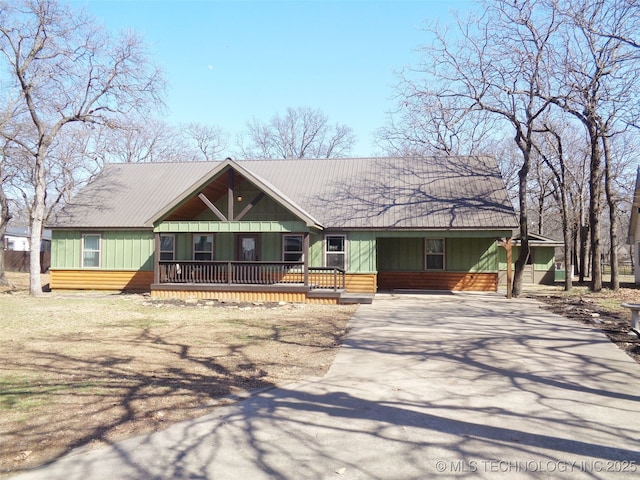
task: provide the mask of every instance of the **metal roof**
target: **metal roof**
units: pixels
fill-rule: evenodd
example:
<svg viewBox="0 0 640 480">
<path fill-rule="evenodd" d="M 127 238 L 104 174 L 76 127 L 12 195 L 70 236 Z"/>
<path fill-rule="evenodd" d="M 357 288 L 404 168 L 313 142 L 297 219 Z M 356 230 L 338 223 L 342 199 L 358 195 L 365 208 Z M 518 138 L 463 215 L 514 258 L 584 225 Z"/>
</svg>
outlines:
<svg viewBox="0 0 640 480">
<path fill-rule="evenodd" d="M 145 226 L 145 221 L 158 211 L 162 207 L 193 186 L 215 167 L 217 163 L 199 162 L 185 162 L 183 163 L 135 163 L 107 164 L 95 180 L 81 190 L 62 210 L 51 223 L 51 228 L 139 228 Z"/>
<path fill-rule="evenodd" d="M 509 229 L 517 227 L 517 220 L 495 161 L 492 157 L 441 157 L 254 160 L 239 161 L 130 164 L 109 164 L 96 180 L 82 190 L 63 210 L 51 226 L 59 228 L 132 228 L 149 227 L 151 222 L 158 220 L 182 200 L 194 195 L 227 166 L 239 170 L 244 177 L 309 224 L 315 223 L 325 228 L 418 229 Z"/>
<path fill-rule="evenodd" d="M 463 157 L 444 156 L 438 157 L 380 158 L 301 160 L 265 160 L 240 162 L 250 171 L 267 179 L 315 216 L 326 228 L 375 228 L 436 229 L 500 229 L 517 227 L 518 223 L 495 159 L 488 157 L 467 156 Z"/>
</svg>

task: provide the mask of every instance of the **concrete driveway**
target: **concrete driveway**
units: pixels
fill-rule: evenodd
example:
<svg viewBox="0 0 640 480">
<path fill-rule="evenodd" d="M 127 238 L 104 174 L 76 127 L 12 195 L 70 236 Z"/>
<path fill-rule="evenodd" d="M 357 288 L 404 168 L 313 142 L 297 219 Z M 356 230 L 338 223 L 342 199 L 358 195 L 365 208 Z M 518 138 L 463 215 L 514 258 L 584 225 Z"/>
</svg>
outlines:
<svg viewBox="0 0 640 480">
<path fill-rule="evenodd" d="M 372 305 L 362 305 L 352 320 L 349 336 L 326 377 L 264 392 L 196 420 L 180 423 L 154 434 L 133 438 L 104 449 L 74 453 L 47 467 L 18 477 L 24 479 L 320 479 L 525 478 L 640 479 L 640 366 L 596 330 L 548 312 L 533 300 L 508 300 L 498 295 L 428 295 L 378 295 Z"/>
</svg>

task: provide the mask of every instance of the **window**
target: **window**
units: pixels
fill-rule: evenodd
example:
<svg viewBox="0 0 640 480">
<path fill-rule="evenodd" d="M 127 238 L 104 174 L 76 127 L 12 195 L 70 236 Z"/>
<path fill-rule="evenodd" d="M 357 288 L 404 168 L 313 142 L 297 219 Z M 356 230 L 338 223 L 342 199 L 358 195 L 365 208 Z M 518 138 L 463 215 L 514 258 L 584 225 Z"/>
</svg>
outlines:
<svg viewBox="0 0 640 480">
<path fill-rule="evenodd" d="M 82 237 L 82 268 L 96 268 L 100 267 L 100 256 L 101 236 L 98 234 L 84 234 Z"/>
<path fill-rule="evenodd" d="M 346 261 L 346 237 L 343 235 L 327 235 L 325 238 L 325 267 L 331 267 L 345 269 Z"/>
<path fill-rule="evenodd" d="M 425 247 L 426 253 L 426 270 L 444 270 L 445 244 L 444 239 L 426 239 L 426 243 Z"/>
<path fill-rule="evenodd" d="M 288 262 L 301 262 L 304 260 L 303 247 L 303 235 L 299 235 L 283 235 L 282 244 L 282 250 L 283 248 L 282 257 L 283 261 Z"/>
<path fill-rule="evenodd" d="M 193 236 L 193 260 L 206 261 L 213 261 L 213 234 L 197 234 Z"/>
<path fill-rule="evenodd" d="M 160 261 L 171 261 L 175 260 L 175 236 L 172 234 L 165 235 L 160 235 Z"/>
</svg>

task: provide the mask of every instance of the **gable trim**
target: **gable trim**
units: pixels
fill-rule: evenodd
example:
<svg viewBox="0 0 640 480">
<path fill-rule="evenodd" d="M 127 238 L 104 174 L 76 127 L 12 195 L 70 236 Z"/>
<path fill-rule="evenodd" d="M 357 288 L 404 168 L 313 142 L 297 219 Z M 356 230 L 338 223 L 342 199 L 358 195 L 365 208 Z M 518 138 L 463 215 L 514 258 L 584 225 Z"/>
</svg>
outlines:
<svg viewBox="0 0 640 480">
<path fill-rule="evenodd" d="M 219 163 L 209 172 L 181 194 L 167 203 L 164 207 L 151 217 L 145 221 L 145 226 L 152 227 L 181 203 L 195 195 L 197 191 L 203 188 L 216 177 L 228 169 L 229 172 L 239 172 L 244 178 L 252 183 L 265 194 L 269 196 L 306 223 L 307 227 L 322 229 L 324 228 L 314 217 L 303 209 L 283 193 L 265 180 L 246 169 L 228 157 L 227 159 Z M 223 220 L 224 215 L 218 210 L 219 214 L 214 211 L 221 221 L 231 221 L 228 219 Z M 208 208 L 211 208 L 206 201 Z M 229 195 L 233 195 L 230 190 Z"/>
</svg>

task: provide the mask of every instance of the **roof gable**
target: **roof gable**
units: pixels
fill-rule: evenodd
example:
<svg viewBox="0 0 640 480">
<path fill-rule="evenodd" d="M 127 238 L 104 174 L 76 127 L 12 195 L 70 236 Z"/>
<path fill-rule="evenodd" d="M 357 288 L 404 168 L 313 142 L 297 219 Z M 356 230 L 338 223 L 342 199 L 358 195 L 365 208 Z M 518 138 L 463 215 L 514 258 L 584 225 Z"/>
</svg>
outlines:
<svg viewBox="0 0 640 480">
<path fill-rule="evenodd" d="M 234 188 L 224 176 L 230 171 L 240 174 L 241 180 L 253 183 L 256 187 L 282 205 L 310 226 L 320 227 L 319 223 L 307 212 L 276 188 L 263 179 L 239 165 L 231 159 L 227 159 L 218 164 L 201 179 L 164 206 L 160 210 L 145 221 L 146 226 L 151 226 L 165 218 L 176 207 L 190 198 L 195 200 L 208 186 L 210 191 L 218 191 L 222 188 L 226 191 Z M 204 203 L 199 197 L 197 201 Z M 234 218 L 227 218 L 228 221 Z"/>
</svg>

